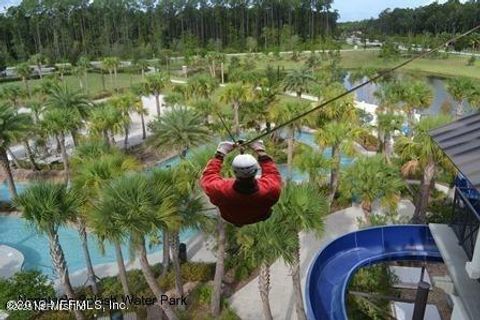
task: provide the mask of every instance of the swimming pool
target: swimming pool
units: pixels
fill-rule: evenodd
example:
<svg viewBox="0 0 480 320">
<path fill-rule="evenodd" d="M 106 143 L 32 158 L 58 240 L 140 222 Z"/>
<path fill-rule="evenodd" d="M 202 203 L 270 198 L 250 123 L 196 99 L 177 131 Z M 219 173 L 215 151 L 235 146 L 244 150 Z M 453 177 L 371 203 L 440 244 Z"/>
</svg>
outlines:
<svg viewBox="0 0 480 320">
<path fill-rule="evenodd" d="M 0 243 L 10 246 L 20 251 L 24 256 L 24 270 L 37 269 L 53 279 L 54 277 L 54 272 L 49 253 L 49 246 L 47 237 L 43 235 L 38 235 L 34 228 L 26 220 L 15 217 L 0 217 Z M 74 272 L 86 268 L 83 254 L 81 251 L 81 243 L 77 230 L 70 228 L 64 227 L 59 229 L 59 237 L 70 272 Z M 98 245 L 97 239 L 94 235 L 88 234 L 88 243 L 93 265 L 115 262 L 115 251 L 113 246 L 109 243 L 105 243 L 105 252 L 103 256 Z M 197 233 L 193 230 L 187 230 L 180 235 L 181 242 L 184 242 Z M 147 246 L 147 252 L 150 253 L 161 251 L 160 246 Z M 128 247 L 124 245 L 122 249 L 125 257 L 128 257 Z"/>
<path fill-rule="evenodd" d="M 24 269 L 37 269 L 54 279 L 54 272 L 49 253 L 48 240 L 46 236 L 38 235 L 34 229 L 26 220 L 15 217 L 0 217 L 0 244 L 5 244 L 19 250 L 25 256 Z M 70 272 L 74 272 L 86 268 L 83 254 L 79 253 L 81 250 L 81 243 L 78 233 L 75 229 L 63 227 L 59 231 L 59 236 L 60 240 Z M 115 262 L 115 252 L 113 246 L 108 243 L 105 244 L 105 251 L 103 256 L 98 246 L 96 237 L 90 234 L 88 235 L 90 254 L 94 265 Z M 314 141 L 313 133 L 301 132 L 296 135 L 297 140 L 308 145 L 318 148 Z M 292 180 L 297 182 L 304 181 L 308 178 L 307 174 L 303 173 L 297 169 L 292 169 Z M 10 197 L 8 191 L 8 187 L 5 183 L 0 186 L 0 196 L 2 201 L 9 201 Z M 160 167 L 175 166 L 179 161 L 179 157 L 173 157 L 159 164 Z M 180 235 L 181 241 L 184 242 L 196 234 L 195 230 L 187 230 Z M 161 246 L 147 246 L 148 253 L 161 252 Z M 354 160 L 342 155 L 341 162 L 342 166 L 347 166 Z M 283 177 L 287 177 L 287 166 L 284 164 L 280 164 L 279 169 Z M 17 183 L 17 191 L 20 192 L 25 189 L 28 185 L 27 183 Z M 330 156 L 331 150 L 327 149 L 323 152 L 328 159 Z M 128 249 L 127 245 L 122 247 L 125 256 L 127 256 Z M 187 157 L 191 157 L 192 152 L 188 152 Z"/>
<path fill-rule="evenodd" d="M 9 191 L 8 186 L 6 182 L 4 182 L 0 184 L 0 202 L 9 202 L 11 201 L 11 197 Z M 28 183 L 24 182 L 16 182 L 15 184 L 17 192 L 17 193 L 21 193 L 22 191 L 28 187 Z"/>
</svg>

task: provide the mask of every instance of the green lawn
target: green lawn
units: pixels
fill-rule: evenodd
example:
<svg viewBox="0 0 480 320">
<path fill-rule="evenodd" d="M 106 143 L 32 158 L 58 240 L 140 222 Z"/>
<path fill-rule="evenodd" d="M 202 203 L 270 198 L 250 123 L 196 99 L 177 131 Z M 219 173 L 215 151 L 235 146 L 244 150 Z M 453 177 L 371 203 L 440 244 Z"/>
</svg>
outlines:
<svg viewBox="0 0 480 320">
<path fill-rule="evenodd" d="M 432 75 L 448 77 L 463 76 L 480 79 L 480 61 L 476 62 L 475 66 L 467 66 L 468 56 L 449 55 L 447 59 L 438 58 L 434 59 L 420 59 L 402 68 L 401 70 L 422 75 Z M 378 50 L 369 50 L 365 51 L 360 49 L 355 51 L 341 52 L 342 59 L 340 65 L 347 69 L 355 69 L 363 67 L 382 67 L 389 68 L 405 61 L 405 57 L 394 61 L 386 61 L 378 56 Z M 287 70 L 292 69 L 305 67 L 305 60 L 309 54 L 304 54 L 299 61 L 292 61 L 289 55 L 282 55 L 279 59 L 271 56 L 259 55 L 255 57 L 256 69 L 264 69 L 269 65 L 274 68 L 278 66 Z"/>
<path fill-rule="evenodd" d="M 401 69 L 411 72 L 418 73 L 423 75 L 427 74 L 447 77 L 462 76 L 470 77 L 480 79 L 480 62 L 478 62 L 473 66 L 467 66 L 468 56 L 449 55 L 448 59 L 422 59 L 415 61 Z M 388 67 L 393 67 L 406 59 L 400 59 L 396 61 L 386 61 L 378 57 L 378 52 L 358 50 L 359 51 L 342 52 L 342 58 L 341 65 L 346 68 L 375 67 L 381 66 Z"/>
<path fill-rule="evenodd" d="M 88 91 L 89 95 L 94 96 L 104 91 L 103 89 L 102 78 L 101 74 L 95 73 L 88 73 Z M 131 84 L 137 83 L 141 81 L 141 75 L 139 74 L 119 73 L 117 77 L 117 84 L 118 88 L 126 88 L 131 86 Z M 78 77 L 70 75 L 66 75 L 64 79 L 68 86 L 76 89 L 80 89 L 80 85 Z M 107 73 L 104 78 L 105 80 L 105 87 L 106 91 L 113 91 L 114 86 Z M 32 88 L 39 85 L 40 81 L 39 79 L 33 79 L 28 81 Z M 0 90 L 3 86 L 15 83 L 19 85 L 23 84 L 19 81 L 15 82 L 8 82 L 0 83 Z"/>
<path fill-rule="evenodd" d="M 451 55 L 446 59 L 420 59 L 402 68 L 402 70 L 419 75 L 432 75 L 448 77 L 463 76 L 480 79 L 480 61 L 476 62 L 475 66 L 467 66 L 468 56 L 463 56 Z M 367 51 L 361 50 L 354 51 L 342 52 L 341 66 L 348 69 L 354 69 L 364 67 L 377 67 L 381 66 L 387 68 L 392 67 L 405 59 L 399 59 L 395 61 L 386 61 L 378 57 L 378 51 Z M 269 65 L 275 69 L 278 67 L 287 70 L 305 67 L 305 61 L 309 54 L 305 54 L 297 61 L 292 61 L 289 55 L 283 55 L 279 58 L 272 56 L 259 55 L 255 56 L 255 67 L 258 69 L 264 69 Z M 103 91 L 102 75 L 97 73 L 88 73 L 88 93 L 91 97 L 95 97 L 104 92 L 112 92 L 114 87 L 112 82 L 108 74 L 104 75 L 105 87 Z M 141 81 L 141 74 L 119 73 L 117 85 L 119 89 L 130 87 L 133 84 Z M 78 77 L 69 75 L 65 77 L 65 82 L 73 88 L 80 89 Z M 40 80 L 33 79 L 29 82 L 32 88 L 38 85 Z M 0 90 L 3 86 L 15 83 L 22 85 L 20 81 L 0 83 Z M 171 79 L 185 80 L 184 78 L 173 75 Z"/>
</svg>

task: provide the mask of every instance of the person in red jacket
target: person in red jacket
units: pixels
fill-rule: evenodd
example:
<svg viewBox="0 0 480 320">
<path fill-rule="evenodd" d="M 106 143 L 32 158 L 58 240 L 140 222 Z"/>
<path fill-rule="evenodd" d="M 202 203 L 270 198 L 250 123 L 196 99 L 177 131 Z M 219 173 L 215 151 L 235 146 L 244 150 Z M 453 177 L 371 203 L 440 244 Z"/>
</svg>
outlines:
<svg viewBox="0 0 480 320">
<path fill-rule="evenodd" d="M 258 162 L 252 155 L 246 154 L 242 154 L 235 157 L 232 163 L 235 179 L 227 179 L 220 176 L 224 157 L 235 148 L 234 142 L 221 142 L 218 147 L 214 158 L 209 161 L 205 169 L 201 178 L 201 187 L 210 199 L 210 202 L 219 208 L 222 218 L 238 227 L 262 221 L 268 219 L 271 214 L 271 208 L 278 200 L 280 195 L 282 183 L 281 176 L 274 162 L 266 153 L 264 145 L 262 141 L 257 141 L 251 144 L 251 148 L 258 154 Z M 257 179 L 256 177 L 259 167 L 261 168 L 261 176 Z"/>
</svg>

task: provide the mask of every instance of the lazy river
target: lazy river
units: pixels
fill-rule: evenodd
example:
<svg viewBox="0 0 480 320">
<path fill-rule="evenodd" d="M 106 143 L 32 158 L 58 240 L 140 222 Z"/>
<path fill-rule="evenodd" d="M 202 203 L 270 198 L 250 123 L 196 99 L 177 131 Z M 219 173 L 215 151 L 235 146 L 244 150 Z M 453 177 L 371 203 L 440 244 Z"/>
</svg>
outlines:
<svg viewBox="0 0 480 320">
<path fill-rule="evenodd" d="M 14 217 L 0 217 L 0 244 L 4 244 L 19 250 L 24 256 L 24 270 L 35 269 L 39 270 L 51 278 L 55 278 L 54 272 L 49 253 L 48 240 L 44 235 L 39 235 L 31 224 L 22 218 Z M 74 272 L 86 268 L 83 255 L 80 252 L 81 244 L 79 236 L 74 228 L 64 227 L 59 229 L 59 236 L 60 240 L 70 272 Z M 113 246 L 107 243 L 105 245 L 105 251 L 102 253 L 98 245 L 97 238 L 93 235 L 88 235 L 90 254 L 94 265 L 107 263 L 111 263 L 115 261 L 115 252 Z M 301 142 L 316 147 L 312 133 L 302 132 L 296 135 L 296 139 Z M 5 202 L 10 200 L 7 184 L 0 184 L 0 200 Z M 292 175 L 292 180 L 297 181 L 302 181 L 308 177 L 298 170 L 293 170 Z M 158 164 L 162 167 L 171 166 L 177 164 L 179 160 L 176 156 Z M 187 230 L 180 235 L 181 241 L 184 242 L 196 234 L 196 231 L 191 230 Z M 161 252 L 161 246 L 147 246 L 148 253 Z M 351 163 L 353 159 L 342 156 L 342 167 Z M 279 168 L 283 177 L 287 177 L 287 170 L 286 165 L 280 165 Z M 17 183 L 18 192 L 21 192 L 29 185 L 25 183 Z M 125 256 L 128 256 L 128 248 L 125 244 L 122 248 Z M 330 157 L 330 149 L 324 151 L 326 157 Z"/>
</svg>

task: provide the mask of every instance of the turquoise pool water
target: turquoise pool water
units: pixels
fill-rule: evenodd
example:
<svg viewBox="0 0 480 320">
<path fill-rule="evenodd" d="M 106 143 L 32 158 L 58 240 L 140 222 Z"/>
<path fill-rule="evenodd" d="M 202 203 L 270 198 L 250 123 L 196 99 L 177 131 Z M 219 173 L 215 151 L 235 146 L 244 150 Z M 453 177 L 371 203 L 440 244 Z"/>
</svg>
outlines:
<svg viewBox="0 0 480 320">
<path fill-rule="evenodd" d="M 49 254 L 48 240 L 46 236 L 38 235 L 34 229 L 26 220 L 14 217 L 0 217 L 0 244 L 5 244 L 19 250 L 24 256 L 25 260 L 24 265 L 24 269 L 36 269 L 41 271 L 53 279 L 54 275 L 53 268 Z M 79 236 L 76 230 L 64 227 L 59 230 L 59 237 L 69 269 L 70 273 L 86 268 L 80 240 Z M 91 257 L 94 265 L 115 262 L 115 254 L 113 246 L 107 243 L 105 246 L 105 255 L 101 254 L 96 237 L 90 234 L 88 237 Z M 180 235 L 181 241 L 185 241 L 194 235 L 195 231 L 191 230 L 187 230 Z M 148 253 L 161 251 L 160 246 L 147 247 Z M 125 259 L 128 259 L 128 246 L 122 246 Z"/>
<path fill-rule="evenodd" d="M 8 188 L 8 186 L 6 182 L 4 182 L 0 184 L 0 202 L 10 202 L 11 200 L 10 194 Z M 17 192 L 17 193 L 21 193 L 28 185 L 28 183 L 17 182 L 15 184 Z"/>
</svg>

